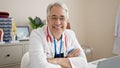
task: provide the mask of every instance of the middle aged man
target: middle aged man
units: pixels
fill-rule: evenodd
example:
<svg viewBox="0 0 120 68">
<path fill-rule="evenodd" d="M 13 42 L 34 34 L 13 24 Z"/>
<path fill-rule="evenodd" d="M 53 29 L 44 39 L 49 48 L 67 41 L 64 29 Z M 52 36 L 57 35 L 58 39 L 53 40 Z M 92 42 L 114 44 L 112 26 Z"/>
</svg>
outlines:
<svg viewBox="0 0 120 68">
<path fill-rule="evenodd" d="M 31 68 L 84 68 L 87 63 L 86 57 L 83 50 L 77 40 L 74 32 L 71 30 L 66 29 L 67 24 L 69 16 L 68 10 L 65 4 L 57 2 L 54 3 L 49 5 L 47 9 L 47 25 L 43 26 L 42 28 L 38 28 L 38 29 L 32 31 L 30 38 L 30 62 Z"/>
</svg>

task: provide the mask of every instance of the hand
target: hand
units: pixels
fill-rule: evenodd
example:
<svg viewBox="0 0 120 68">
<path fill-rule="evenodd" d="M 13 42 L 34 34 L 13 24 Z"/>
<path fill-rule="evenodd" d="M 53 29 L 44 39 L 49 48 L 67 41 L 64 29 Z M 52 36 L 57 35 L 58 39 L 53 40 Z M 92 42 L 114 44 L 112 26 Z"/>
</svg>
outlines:
<svg viewBox="0 0 120 68">
<path fill-rule="evenodd" d="M 53 64 L 57 64 L 57 59 L 55 58 L 47 58 L 47 60 L 48 62 Z"/>
<path fill-rule="evenodd" d="M 61 68 L 72 68 L 72 67 L 68 58 L 47 58 L 47 60 L 48 62 L 53 64 L 57 64 L 61 66 Z"/>
<path fill-rule="evenodd" d="M 67 68 L 62 66 L 61 66 L 61 68 Z"/>
<path fill-rule="evenodd" d="M 81 49 L 77 48 L 75 49 L 70 53 L 65 57 L 67 58 L 72 57 L 76 57 L 80 55 L 80 50 Z"/>
</svg>

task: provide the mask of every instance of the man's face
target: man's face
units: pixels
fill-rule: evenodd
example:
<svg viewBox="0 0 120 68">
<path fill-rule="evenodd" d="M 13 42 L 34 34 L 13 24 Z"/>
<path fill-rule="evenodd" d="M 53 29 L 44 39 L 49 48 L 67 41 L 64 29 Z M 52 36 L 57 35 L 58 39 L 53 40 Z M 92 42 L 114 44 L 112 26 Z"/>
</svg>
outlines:
<svg viewBox="0 0 120 68">
<path fill-rule="evenodd" d="M 66 28 L 68 20 L 67 18 L 67 14 L 65 10 L 62 8 L 58 6 L 54 6 L 51 10 L 49 15 L 47 19 L 48 25 L 48 26 L 50 30 L 53 35 L 61 35 Z"/>
</svg>

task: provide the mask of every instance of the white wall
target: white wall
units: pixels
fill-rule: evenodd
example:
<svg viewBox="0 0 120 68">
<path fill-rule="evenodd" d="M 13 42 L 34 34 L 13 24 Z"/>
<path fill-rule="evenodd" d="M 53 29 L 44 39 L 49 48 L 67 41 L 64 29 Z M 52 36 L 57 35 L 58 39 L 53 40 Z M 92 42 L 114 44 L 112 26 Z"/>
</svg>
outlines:
<svg viewBox="0 0 120 68">
<path fill-rule="evenodd" d="M 93 47 L 94 51 L 93 52 L 93 59 L 97 59 L 100 58 L 113 56 L 112 49 L 113 49 L 114 39 L 114 31 L 115 19 L 118 6 L 118 4 L 120 0 L 84 0 L 85 16 L 84 14 L 85 18 L 84 23 L 86 25 L 84 30 L 85 32 L 85 44 L 90 46 Z"/>
</svg>

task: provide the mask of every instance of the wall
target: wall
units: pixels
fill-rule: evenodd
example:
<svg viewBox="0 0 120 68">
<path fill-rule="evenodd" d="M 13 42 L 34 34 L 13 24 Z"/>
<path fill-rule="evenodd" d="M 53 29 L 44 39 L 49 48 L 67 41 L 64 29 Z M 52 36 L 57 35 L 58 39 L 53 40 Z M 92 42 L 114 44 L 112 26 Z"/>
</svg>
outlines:
<svg viewBox="0 0 120 68">
<path fill-rule="evenodd" d="M 70 11 L 70 18 L 69 20 L 71 24 L 72 30 L 74 30 L 78 39 L 78 41 L 82 44 L 80 45 L 85 45 L 93 47 L 94 51 L 93 52 L 93 56 L 91 60 L 93 60 L 104 57 L 108 57 L 113 56 L 112 51 L 112 49 L 114 41 L 114 23 L 117 10 L 118 4 L 120 0 L 0 0 L 0 11 L 7 11 L 11 14 L 9 15 L 14 18 L 16 22 L 17 25 L 28 25 L 29 22 L 28 17 L 31 16 L 33 17 L 37 16 L 43 18 L 41 19 L 45 19 L 46 17 L 46 8 L 49 3 L 56 1 L 61 1 L 66 3 Z"/>
<path fill-rule="evenodd" d="M 0 0 L 0 11 L 6 11 L 10 13 L 10 17 L 13 17 L 15 20 L 17 26 L 23 25 L 22 26 L 28 25 L 29 27 L 29 22 L 28 17 L 30 16 L 34 17 L 37 16 L 43 19 L 46 19 L 46 9 L 48 4 L 56 1 L 60 1 L 66 3 L 66 5 L 67 5 L 70 12 L 70 19 L 69 19 L 71 26 L 72 30 L 74 30 L 78 39 L 78 41 L 82 44 L 83 41 L 84 43 L 84 31 L 83 26 L 84 28 L 83 24 L 84 26 L 83 19 L 83 7 L 84 9 L 83 4 L 83 0 Z"/>
<path fill-rule="evenodd" d="M 120 0 L 84 0 L 84 6 L 85 16 L 84 20 L 85 28 L 84 27 L 85 33 L 85 44 L 83 45 L 87 45 L 93 47 L 94 51 L 93 52 L 93 60 L 100 58 L 106 57 L 110 57 L 115 55 L 112 52 L 114 41 L 114 32 L 115 18 L 118 6 L 118 4 Z"/>
<path fill-rule="evenodd" d="M 73 1 L 69 0 L 0 0 L 0 11 L 6 11 L 10 13 L 10 16 L 14 18 L 17 25 L 28 25 L 29 22 L 28 17 L 30 16 L 34 17 L 37 16 L 43 19 L 46 19 L 46 9 L 48 4 L 53 2 L 58 1 L 65 2 L 67 5 L 69 9 L 70 13 L 70 18 L 69 20 L 71 24 L 72 29 L 75 31 L 80 42 L 80 39 L 79 38 L 84 36 L 81 36 L 85 34 L 82 34 L 83 33 L 82 30 L 82 26 L 77 26 L 80 24 L 82 24 L 82 20 L 83 16 L 82 18 L 83 12 L 82 14 L 83 5 L 83 1 L 81 0 L 73 0 L 75 1 L 71 0 Z M 81 31 L 79 32 L 78 29 L 80 29 Z M 80 33 L 81 32 L 81 34 Z"/>
</svg>

